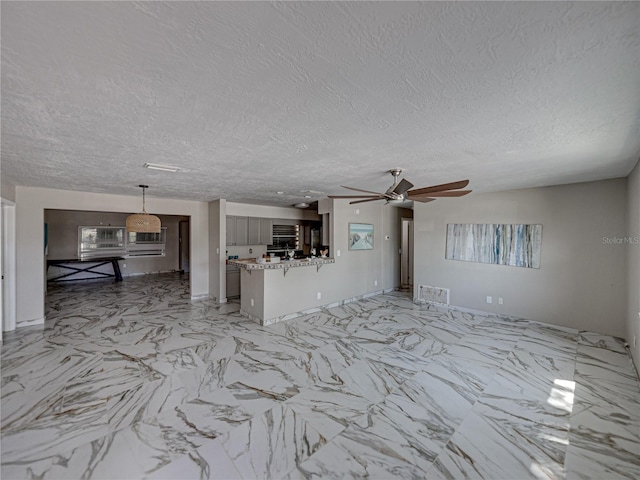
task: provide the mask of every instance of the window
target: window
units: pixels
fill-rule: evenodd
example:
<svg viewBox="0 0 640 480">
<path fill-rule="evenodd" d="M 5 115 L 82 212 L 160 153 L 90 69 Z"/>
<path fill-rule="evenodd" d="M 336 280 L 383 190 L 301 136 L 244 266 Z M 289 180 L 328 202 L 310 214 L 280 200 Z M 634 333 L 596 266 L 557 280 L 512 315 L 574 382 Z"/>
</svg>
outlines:
<svg viewBox="0 0 640 480">
<path fill-rule="evenodd" d="M 160 233 L 145 233 L 127 232 L 127 255 L 131 257 L 148 256 L 165 256 L 166 236 L 166 227 L 162 227 Z"/>
<path fill-rule="evenodd" d="M 78 258 L 83 259 L 98 257 L 121 256 L 126 254 L 125 239 L 125 227 L 79 226 L 79 235 Z"/>
<path fill-rule="evenodd" d="M 166 227 L 162 227 L 161 233 L 146 233 L 126 232 L 126 227 L 98 226 L 78 226 L 78 258 L 84 259 L 119 256 L 135 257 L 150 256 L 164 256 L 166 247 Z"/>
</svg>

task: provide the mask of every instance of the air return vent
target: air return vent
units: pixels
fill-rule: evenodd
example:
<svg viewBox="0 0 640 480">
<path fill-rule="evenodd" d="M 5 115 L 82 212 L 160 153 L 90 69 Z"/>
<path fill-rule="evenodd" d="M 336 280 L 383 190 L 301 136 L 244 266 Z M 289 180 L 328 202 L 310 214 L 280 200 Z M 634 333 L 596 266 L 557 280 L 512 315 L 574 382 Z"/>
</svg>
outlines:
<svg viewBox="0 0 640 480">
<path fill-rule="evenodd" d="M 449 305 L 450 293 L 450 289 L 423 285 L 418 285 L 418 301 L 421 302 L 438 304 L 445 305 Z"/>
</svg>

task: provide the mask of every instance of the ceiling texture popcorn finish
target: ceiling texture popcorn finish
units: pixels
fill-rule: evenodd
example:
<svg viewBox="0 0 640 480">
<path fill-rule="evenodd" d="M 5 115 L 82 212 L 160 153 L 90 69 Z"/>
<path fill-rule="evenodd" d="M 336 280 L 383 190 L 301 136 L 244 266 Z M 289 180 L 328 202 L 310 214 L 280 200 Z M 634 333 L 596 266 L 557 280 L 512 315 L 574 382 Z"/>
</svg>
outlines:
<svg viewBox="0 0 640 480">
<path fill-rule="evenodd" d="M 425 2 L 388 3 L 268 2 L 1 2 L 1 10 L 1 170 L 3 180 L 13 184 L 138 196 L 140 183 L 153 184 L 155 197 L 208 201 L 223 197 L 229 201 L 283 206 L 305 201 L 304 190 L 342 195 L 341 183 L 378 191 L 388 188 L 388 168 L 401 167 L 416 185 L 432 185 L 468 177 L 475 193 L 627 176 L 640 154 L 640 3 L 636 2 Z M 145 163 L 175 165 L 181 171 L 171 174 L 142 168 Z"/>
</svg>

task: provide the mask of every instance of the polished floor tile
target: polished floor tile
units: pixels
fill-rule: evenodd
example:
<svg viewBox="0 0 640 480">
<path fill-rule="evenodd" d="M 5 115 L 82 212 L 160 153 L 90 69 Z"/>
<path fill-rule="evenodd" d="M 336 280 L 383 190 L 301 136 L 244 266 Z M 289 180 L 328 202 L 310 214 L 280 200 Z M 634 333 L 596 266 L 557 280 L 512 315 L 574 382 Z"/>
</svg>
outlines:
<svg viewBox="0 0 640 480">
<path fill-rule="evenodd" d="M 45 326 L 25 328 L 5 335 L 1 351 L 2 479 L 207 479 L 415 478 L 542 479 L 640 479 L 640 389 L 636 372 L 622 340 L 605 335 L 519 319 L 413 304 L 406 292 L 375 296 L 263 328 L 240 314 L 238 303 L 218 305 L 206 300 L 191 301 L 187 276 L 169 274 L 125 279 L 121 284 L 104 281 L 50 285 L 47 299 Z"/>
</svg>

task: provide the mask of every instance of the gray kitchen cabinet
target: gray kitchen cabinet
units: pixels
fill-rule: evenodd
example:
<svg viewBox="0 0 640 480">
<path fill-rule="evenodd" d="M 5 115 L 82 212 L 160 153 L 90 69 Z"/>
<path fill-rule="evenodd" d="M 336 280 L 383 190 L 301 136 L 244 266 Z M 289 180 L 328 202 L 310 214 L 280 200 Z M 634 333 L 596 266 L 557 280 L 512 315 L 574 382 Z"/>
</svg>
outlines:
<svg viewBox="0 0 640 480">
<path fill-rule="evenodd" d="M 269 218 L 264 218 L 237 216 L 226 216 L 226 226 L 227 230 L 226 237 L 226 245 L 271 245 L 273 241 L 273 220 Z"/>
<path fill-rule="evenodd" d="M 260 229 L 259 244 L 264 245 L 271 245 L 273 242 L 273 220 L 269 218 L 260 218 Z"/>
<path fill-rule="evenodd" d="M 244 217 L 236 216 L 236 245 L 248 245 L 248 217 Z"/>
<path fill-rule="evenodd" d="M 248 218 L 240 216 L 227 216 L 226 218 L 227 236 L 226 234 L 227 245 L 247 245 L 248 237 Z"/>
<path fill-rule="evenodd" d="M 226 294 L 227 298 L 237 297 L 240 296 L 240 270 L 236 268 L 237 269 L 228 269 L 226 273 L 227 286 L 226 287 Z"/>
<path fill-rule="evenodd" d="M 261 218 L 249 217 L 248 220 L 248 245 L 257 245 L 261 244 Z"/>
<path fill-rule="evenodd" d="M 236 216 L 226 216 L 226 245 L 236 245 Z"/>
</svg>

